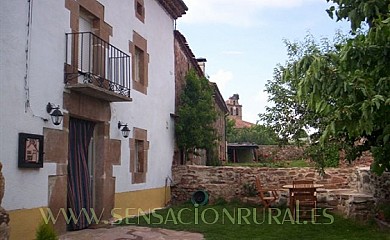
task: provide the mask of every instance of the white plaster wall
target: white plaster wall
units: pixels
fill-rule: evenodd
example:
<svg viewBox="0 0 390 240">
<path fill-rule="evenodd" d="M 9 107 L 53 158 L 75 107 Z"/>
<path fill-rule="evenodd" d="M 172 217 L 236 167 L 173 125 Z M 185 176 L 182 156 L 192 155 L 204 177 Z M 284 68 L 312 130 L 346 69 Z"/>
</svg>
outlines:
<svg viewBox="0 0 390 240">
<path fill-rule="evenodd" d="M 59 128 L 63 126 L 55 127 L 50 121 L 44 122 L 42 118 L 50 118 L 45 109 L 48 102 L 62 106 L 63 76 L 63 69 L 65 46 L 65 33 L 69 24 L 69 13 L 65 9 L 63 1 L 33 1 L 32 24 L 30 28 L 28 74 L 29 98 L 30 106 L 25 109 L 26 97 L 25 91 L 26 57 L 25 53 L 27 36 L 28 4 L 26 0 L 15 0 L 11 1 L 2 1 L 0 9 L 1 22 L 0 29 L 0 108 L 0 160 L 3 164 L 3 172 L 5 179 L 5 194 L 2 205 L 5 209 L 9 210 L 47 206 L 48 202 L 48 176 L 54 174 L 56 168 L 55 164 L 44 163 L 44 168 L 38 169 L 19 169 L 17 165 L 18 143 L 18 132 L 37 134 L 43 134 L 43 127 L 52 128 Z"/>
<path fill-rule="evenodd" d="M 138 20 L 135 16 L 133 0 L 123 4 L 121 2 L 119 10 L 113 11 L 106 7 L 105 19 L 113 28 L 113 36 L 109 41 L 124 51 L 128 51 L 128 41 L 132 41 L 133 29 L 147 40 L 147 46 L 149 57 L 149 83 L 146 96 L 135 90 L 131 90 L 132 103 L 112 103 L 111 138 L 122 139 L 121 166 L 114 166 L 114 175 L 116 179 L 116 192 L 123 192 L 161 187 L 165 186 L 165 180 L 167 176 L 171 176 L 171 167 L 174 149 L 174 124 L 170 114 L 174 112 L 175 83 L 174 76 L 174 53 L 173 20 L 155 0 L 145 0 L 145 24 Z M 128 123 L 130 130 L 134 127 L 148 130 L 148 140 L 150 144 L 148 155 L 148 163 L 146 183 L 136 184 L 131 184 L 129 139 L 121 138 L 121 134 L 116 125 L 118 121 Z M 114 1 L 100 1 L 106 6 L 115 5 Z"/>
</svg>

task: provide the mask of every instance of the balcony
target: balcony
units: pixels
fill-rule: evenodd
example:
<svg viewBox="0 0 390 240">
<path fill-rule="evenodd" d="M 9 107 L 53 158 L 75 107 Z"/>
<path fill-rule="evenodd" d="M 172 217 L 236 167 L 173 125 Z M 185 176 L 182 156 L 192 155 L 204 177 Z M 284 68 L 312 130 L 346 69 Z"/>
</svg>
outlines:
<svg viewBox="0 0 390 240">
<path fill-rule="evenodd" d="M 131 101 L 130 94 L 130 67 L 131 65 L 130 56 L 120 50 L 92 33 L 88 32 L 82 32 L 78 33 L 66 33 L 66 50 L 65 73 L 64 81 L 67 89 L 97 98 L 111 102 L 118 102 Z"/>
</svg>

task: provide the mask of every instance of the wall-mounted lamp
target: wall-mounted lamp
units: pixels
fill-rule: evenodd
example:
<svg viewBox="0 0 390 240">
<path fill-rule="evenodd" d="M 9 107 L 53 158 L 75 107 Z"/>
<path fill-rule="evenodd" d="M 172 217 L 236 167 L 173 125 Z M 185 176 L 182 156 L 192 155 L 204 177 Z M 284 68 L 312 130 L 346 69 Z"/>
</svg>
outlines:
<svg viewBox="0 0 390 240">
<path fill-rule="evenodd" d="M 127 124 L 122 124 L 119 120 L 118 125 L 118 129 L 121 129 L 122 135 L 124 138 L 128 138 L 130 133 L 130 129 L 128 128 Z"/>
<path fill-rule="evenodd" d="M 62 113 L 59 109 L 59 106 L 57 107 L 49 102 L 46 107 L 47 113 L 49 113 L 51 116 L 52 121 L 54 125 L 58 125 L 61 124 L 63 118 L 63 114 Z"/>
</svg>

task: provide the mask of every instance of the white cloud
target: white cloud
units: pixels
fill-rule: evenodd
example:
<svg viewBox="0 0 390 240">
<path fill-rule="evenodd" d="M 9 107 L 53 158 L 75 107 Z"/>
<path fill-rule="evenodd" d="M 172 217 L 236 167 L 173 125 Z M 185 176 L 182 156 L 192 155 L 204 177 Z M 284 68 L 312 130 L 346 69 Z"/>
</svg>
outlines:
<svg viewBox="0 0 390 240">
<path fill-rule="evenodd" d="M 215 82 L 217 84 L 220 91 L 223 92 L 226 87 L 227 83 L 231 81 L 233 78 L 233 73 L 230 71 L 228 71 L 223 69 L 219 69 L 215 74 L 211 74 L 210 76 L 210 80 L 211 82 Z"/>
<path fill-rule="evenodd" d="M 259 11 L 264 10 L 271 10 L 277 8 L 290 8 L 300 6 L 308 2 L 319 0 L 238 0 L 184 0 L 189 9 L 187 13 L 182 17 L 180 21 L 190 23 L 219 23 L 237 26 L 251 26 L 260 22 L 256 21 L 256 16 L 259 15 Z"/>
</svg>

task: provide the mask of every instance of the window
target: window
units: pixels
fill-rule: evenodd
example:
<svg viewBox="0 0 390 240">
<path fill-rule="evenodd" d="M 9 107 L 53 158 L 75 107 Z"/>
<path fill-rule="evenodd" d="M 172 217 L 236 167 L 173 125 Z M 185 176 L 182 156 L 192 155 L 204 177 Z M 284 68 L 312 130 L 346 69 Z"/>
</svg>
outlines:
<svg viewBox="0 0 390 240">
<path fill-rule="evenodd" d="M 133 128 L 133 138 L 130 139 L 130 170 L 132 177 L 132 184 L 145 183 L 146 181 L 146 176 L 147 170 L 149 142 L 147 140 L 147 130 L 137 128 Z"/>
<path fill-rule="evenodd" d="M 138 19 L 143 23 L 144 23 L 145 19 L 145 12 L 144 1 L 142 0 L 137 0 L 133 1 L 135 2 L 135 14 Z"/>
<path fill-rule="evenodd" d="M 141 36 L 137 33 L 133 31 L 133 42 L 130 42 L 129 48 L 132 55 L 132 81 L 133 89 L 145 94 L 147 94 L 148 78 L 148 70 L 149 56 L 147 52 L 147 41 Z"/>
<path fill-rule="evenodd" d="M 134 172 L 139 173 L 143 173 L 144 171 L 144 148 L 143 144 L 144 145 L 142 140 L 135 140 L 135 152 L 134 150 L 135 158 L 135 167 Z"/>
<path fill-rule="evenodd" d="M 135 52 L 134 57 L 135 65 L 134 69 L 135 81 L 141 83 L 139 84 L 143 84 L 144 83 L 143 68 L 144 67 L 143 63 L 144 53 L 141 49 L 136 46 L 135 47 Z"/>
</svg>

